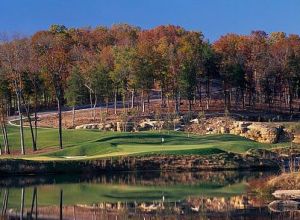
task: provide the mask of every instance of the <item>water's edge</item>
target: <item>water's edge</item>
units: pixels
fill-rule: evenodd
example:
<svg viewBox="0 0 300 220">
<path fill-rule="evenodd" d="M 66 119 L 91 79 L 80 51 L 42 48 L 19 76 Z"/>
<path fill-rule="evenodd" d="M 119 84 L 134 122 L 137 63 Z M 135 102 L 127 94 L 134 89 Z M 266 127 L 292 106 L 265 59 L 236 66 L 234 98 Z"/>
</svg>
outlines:
<svg viewBox="0 0 300 220">
<path fill-rule="evenodd" d="M 233 170 L 278 170 L 280 166 L 280 162 L 273 159 L 265 159 L 248 155 L 242 155 L 230 153 L 221 153 L 223 154 L 211 155 L 185 155 L 175 156 L 171 155 L 167 156 L 130 156 L 126 157 L 86 160 L 63 160 L 43 161 L 39 161 L 20 159 L 4 159 L 0 160 L 0 175 L 5 175 L 20 174 L 24 175 L 37 174 L 45 174 L 50 173 L 54 174 L 67 173 L 100 173 L 110 171 L 139 171 L 162 170 L 193 171 L 197 171 L 208 170 L 212 171 Z"/>
</svg>

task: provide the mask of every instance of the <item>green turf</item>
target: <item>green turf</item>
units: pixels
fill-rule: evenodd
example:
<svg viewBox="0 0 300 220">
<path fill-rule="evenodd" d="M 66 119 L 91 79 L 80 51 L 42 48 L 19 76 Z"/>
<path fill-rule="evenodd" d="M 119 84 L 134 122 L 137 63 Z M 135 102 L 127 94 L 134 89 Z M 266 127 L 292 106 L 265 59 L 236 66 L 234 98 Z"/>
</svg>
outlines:
<svg viewBox="0 0 300 220">
<path fill-rule="evenodd" d="M 56 129 L 39 129 L 38 136 L 38 148 L 43 148 L 52 147 L 54 152 L 49 153 L 28 158 L 34 159 L 44 159 L 44 160 L 56 158 L 75 157 L 70 159 L 76 159 L 76 156 L 87 156 L 84 158 L 93 158 L 119 156 L 138 154 L 139 155 L 144 155 L 163 154 L 168 155 L 172 154 L 177 155 L 183 155 L 196 154 L 200 155 L 213 154 L 225 152 L 243 153 L 253 148 L 269 148 L 273 145 L 259 143 L 242 137 L 228 134 L 224 135 L 189 135 L 183 132 L 172 132 L 164 131 L 160 133 L 156 132 L 125 133 L 113 132 L 100 132 L 96 130 L 64 130 L 63 135 L 64 145 L 65 149 L 61 150 L 57 149 L 58 137 Z M 12 149 L 19 149 L 19 131 L 17 127 L 9 127 L 9 141 Z M 27 149 L 31 146 L 29 129 L 25 128 L 25 141 Z M 161 142 L 164 137 L 164 143 Z M 2 136 L 0 136 L 1 142 Z"/>
</svg>

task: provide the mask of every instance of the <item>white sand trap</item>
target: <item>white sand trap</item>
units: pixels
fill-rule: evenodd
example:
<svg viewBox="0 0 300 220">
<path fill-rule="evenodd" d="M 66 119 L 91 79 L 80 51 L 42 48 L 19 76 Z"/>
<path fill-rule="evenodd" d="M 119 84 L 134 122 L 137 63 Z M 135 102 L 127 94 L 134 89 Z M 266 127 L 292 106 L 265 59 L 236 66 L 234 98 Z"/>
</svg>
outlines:
<svg viewBox="0 0 300 220">
<path fill-rule="evenodd" d="M 63 156 L 63 158 L 70 159 L 76 159 L 85 158 L 88 156 Z"/>
</svg>

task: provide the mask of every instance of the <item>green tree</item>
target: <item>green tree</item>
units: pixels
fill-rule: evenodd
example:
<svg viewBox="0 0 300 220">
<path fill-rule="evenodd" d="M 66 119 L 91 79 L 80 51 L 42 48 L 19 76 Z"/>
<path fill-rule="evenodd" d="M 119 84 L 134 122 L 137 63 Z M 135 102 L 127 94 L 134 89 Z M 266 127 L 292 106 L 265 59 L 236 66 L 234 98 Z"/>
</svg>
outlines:
<svg viewBox="0 0 300 220">
<path fill-rule="evenodd" d="M 180 62 L 181 62 L 179 78 L 179 91 L 188 99 L 189 103 L 189 111 L 191 111 L 193 99 L 194 101 L 196 94 L 197 79 L 197 75 L 203 70 L 203 35 L 198 32 L 191 32 L 182 37 L 180 43 L 180 53 L 179 51 L 181 57 Z"/>
<path fill-rule="evenodd" d="M 134 65 L 133 65 L 135 54 L 135 49 L 131 47 L 125 46 L 121 46 L 119 47 L 115 47 L 113 52 L 114 56 L 114 67 L 113 71 L 110 72 L 110 77 L 112 81 L 114 89 L 114 107 L 115 115 L 117 112 L 117 96 L 119 92 L 121 93 L 123 102 L 123 108 L 125 108 L 125 102 L 126 94 L 128 90 L 128 82 L 129 78 L 133 73 L 133 69 Z"/>
<path fill-rule="evenodd" d="M 72 71 L 69 77 L 67 84 L 66 94 L 65 95 L 67 100 L 67 104 L 72 107 L 72 127 L 76 126 L 75 125 L 75 112 L 76 106 L 82 103 L 82 99 L 85 93 L 85 91 L 84 82 L 82 77 L 78 68 L 75 67 Z"/>
</svg>

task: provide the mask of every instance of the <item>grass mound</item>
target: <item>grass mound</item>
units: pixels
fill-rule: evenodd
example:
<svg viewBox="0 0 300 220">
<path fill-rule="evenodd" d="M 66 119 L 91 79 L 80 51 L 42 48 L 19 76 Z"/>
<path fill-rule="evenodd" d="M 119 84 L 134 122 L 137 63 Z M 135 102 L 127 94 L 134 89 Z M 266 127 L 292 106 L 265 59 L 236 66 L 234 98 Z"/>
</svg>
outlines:
<svg viewBox="0 0 300 220">
<path fill-rule="evenodd" d="M 36 160 L 38 156 L 43 159 L 60 158 L 82 156 L 86 156 L 86 158 L 94 158 L 118 156 L 133 155 L 193 155 L 191 154 L 199 155 L 216 154 L 224 152 L 244 153 L 250 149 L 265 148 L 269 148 L 273 145 L 259 143 L 242 137 L 228 134 L 224 135 L 189 135 L 183 132 L 170 132 L 164 131 L 160 133 L 156 132 L 124 133 L 114 132 L 101 132 L 94 130 L 63 130 L 64 149 L 59 151 L 57 147 L 58 138 L 56 129 L 39 129 L 38 136 L 38 149 L 52 148 L 53 152 L 49 153 L 43 153 L 42 155 L 28 156 L 31 158 L 35 156 Z M 17 127 L 9 127 L 9 141 L 12 150 L 19 150 L 19 131 Z M 25 143 L 27 148 L 30 148 L 31 144 L 29 129 L 25 128 Z M 0 137 L 1 142 L 2 136 Z"/>
<path fill-rule="evenodd" d="M 267 148 L 269 145 L 262 144 L 240 137 L 232 135 L 207 135 L 203 136 L 193 135 L 188 137 L 186 133 L 179 133 L 173 132 L 167 134 L 148 132 L 142 133 L 117 133 L 103 134 L 106 136 L 101 138 L 101 132 L 98 138 L 87 143 L 80 144 L 77 146 L 65 148 L 64 150 L 58 151 L 51 153 L 45 155 L 53 157 L 77 156 L 104 157 L 131 155 L 135 154 L 138 155 L 200 155 L 216 154 L 225 152 L 243 153 L 252 148 Z"/>
</svg>

